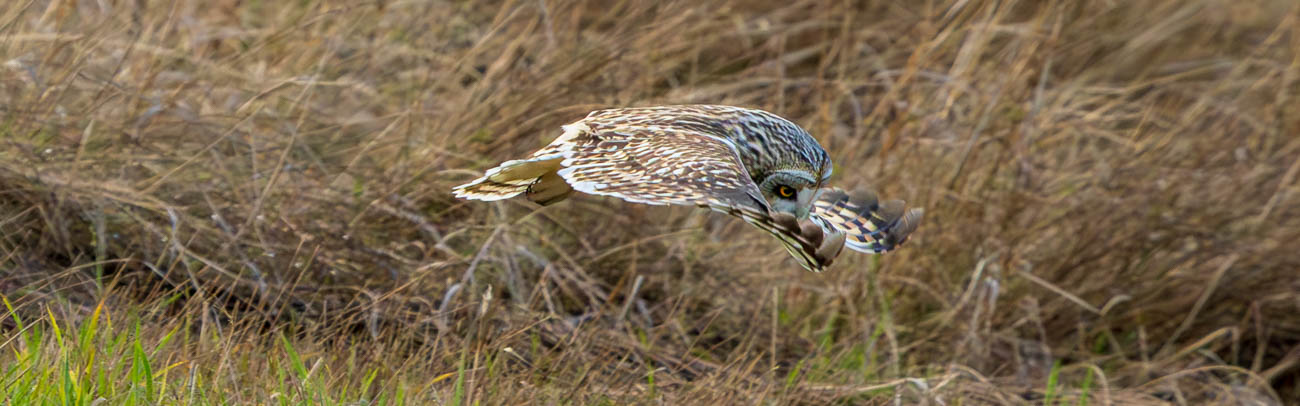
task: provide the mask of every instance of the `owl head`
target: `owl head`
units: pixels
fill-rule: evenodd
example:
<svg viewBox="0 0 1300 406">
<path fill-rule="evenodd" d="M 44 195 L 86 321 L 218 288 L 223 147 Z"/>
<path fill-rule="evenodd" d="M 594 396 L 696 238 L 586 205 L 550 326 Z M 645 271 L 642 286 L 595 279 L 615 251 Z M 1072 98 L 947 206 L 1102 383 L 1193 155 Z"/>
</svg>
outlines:
<svg viewBox="0 0 1300 406">
<path fill-rule="evenodd" d="M 823 165 L 815 170 L 809 165 L 794 165 L 775 169 L 765 173 L 758 182 L 759 188 L 771 209 L 775 212 L 790 214 L 801 220 L 806 219 L 821 188 L 831 175 L 830 165 Z"/>
</svg>

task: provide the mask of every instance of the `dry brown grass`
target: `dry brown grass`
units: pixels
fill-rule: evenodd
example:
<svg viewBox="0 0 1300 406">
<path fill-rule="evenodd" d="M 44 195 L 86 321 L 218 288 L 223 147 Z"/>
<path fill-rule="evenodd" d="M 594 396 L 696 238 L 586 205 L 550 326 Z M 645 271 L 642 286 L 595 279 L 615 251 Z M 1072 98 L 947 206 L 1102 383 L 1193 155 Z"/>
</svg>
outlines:
<svg viewBox="0 0 1300 406">
<path fill-rule="evenodd" d="M 179 326 L 194 335 L 158 356 L 227 402 L 268 401 L 289 378 L 273 379 L 283 332 L 331 390 L 356 394 L 370 370 L 379 378 L 364 397 L 404 390 L 409 402 L 749 404 L 1042 403 L 1045 396 L 1075 405 L 1086 391 L 1089 404 L 1269 404 L 1300 399 L 1300 135 L 1300 8 L 1288 0 L 846 2 L 825 0 L 724 2 L 431 1 L 15 1 L 0 10 L 0 292 L 30 318 L 83 318 L 100 302 L 120 317 L 138 317 L 158 337 Z M 557 127 L 599 107 L 716 102 L 765 108 L 803 124 L 830 151 L 841 186 L 871 185 L 926 209 L 926 222 L 905 248 L 878 258 L 850 254 L 824 275 L 801 271 L 773 239 L 737 221 L 692 209 L 641 206 L 587 196 L 542 210 L 522 200 L 491 204 L 455 201 L 448 190 L 494 163 L 532 151 L 559 133 Z M 15 328 L 0 324 L 0 344 Z"/>
</svg>

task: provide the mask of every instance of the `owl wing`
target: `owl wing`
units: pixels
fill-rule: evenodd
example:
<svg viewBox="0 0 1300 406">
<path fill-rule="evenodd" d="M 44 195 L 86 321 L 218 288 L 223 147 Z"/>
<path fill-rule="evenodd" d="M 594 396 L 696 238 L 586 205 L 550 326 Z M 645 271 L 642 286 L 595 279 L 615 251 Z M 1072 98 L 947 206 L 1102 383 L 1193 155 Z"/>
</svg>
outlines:
<svg viewBox="0 0 1300 406">
<path fill-rule="evenodd" d="M 875 193 L 867 190 L 861 190 L 849 193 L 837 188 L 829 188 L 822 191 L 810 212 L 810 217 L 824 228 L 826 233 L 843 232 L 846 237 L 846 245 L 853 250 L 866 253 L 881 253 L 889 251 L 905 242 L 913 231 L 918 227 L 923 215 L 923 210 L 919 208 L 905 210 L 904 202 L 900 200 L 890 200 L 879 203 Z"/>
<path fill-rule="evenodd" d="M 582 128 L 566 130 L 567 139 L 557 140 L 551 147 L 558 143 L 568 144 L 555 149 L 561 150 L 563 158 L 556 173 L 575 190 L 590 194 L 610 196 L 633 202 L 658 205 L 669 204 L 706 206 L 737 206 L 759 211 L 767 211 L 768 207 L 730 143 L 710 135 L 681 130 L 628 127 L 607 127 L 580 122 L 570 125 Z"/>
<path fill-rule="evenodd" d="M 773 213 L 743 165 L 735 148 L 730 142 L 714 135 L 680 128 L 648 127 L 602 127 L 599 123 L 580 122 L 569 125 L 564 135 L 547 147 L 563 156 L 557 174 L 575 190 L 591 194 L 615 197 L 632 202 L 659 205 L 667 204 L 699 206 L 730 214 L 774 235 L 805 268 L 817 272 L 824 270 L 844 246 L 844 235 L 826 235 L 824 227 L 807 220 L 800 222 L 789 214 Z"/>
</svg>

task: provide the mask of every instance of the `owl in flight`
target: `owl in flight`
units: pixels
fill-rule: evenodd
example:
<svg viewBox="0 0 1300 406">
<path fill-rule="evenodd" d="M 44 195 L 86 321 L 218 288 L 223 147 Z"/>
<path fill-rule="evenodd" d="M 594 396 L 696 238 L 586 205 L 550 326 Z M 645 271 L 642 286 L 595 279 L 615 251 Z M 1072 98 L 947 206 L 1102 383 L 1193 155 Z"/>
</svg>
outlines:
<svg viewBox="0 0 1300 406">
<path fill-rule="evenodd" d="M 877 201 L 875 194 L 868 191 L 850 193 L 824 185 L 833 171 L 828 154 L 810 134 L 792 122 L 763 110 L 708 104 L 598 110 L 579 121 L 563 126 L 563 133 L 551 143 L 524 159 L 507 161 L 487 171 L 484 176 L 453 189 L 456 197 L 493 202 L 522 194 L 543 206 L 563 200 L 574 191 L 616 197 L 627 201 L 655 205 L 693 205 L 731 214 L 776 236 L 806 269 L 819 273 L 832 263 L 844 246 L 863 253 L 884 253 L 903 243 L 920 222 L 923 212 L 920 208 L 905 210 L 903 200 Z"/>
</svg>

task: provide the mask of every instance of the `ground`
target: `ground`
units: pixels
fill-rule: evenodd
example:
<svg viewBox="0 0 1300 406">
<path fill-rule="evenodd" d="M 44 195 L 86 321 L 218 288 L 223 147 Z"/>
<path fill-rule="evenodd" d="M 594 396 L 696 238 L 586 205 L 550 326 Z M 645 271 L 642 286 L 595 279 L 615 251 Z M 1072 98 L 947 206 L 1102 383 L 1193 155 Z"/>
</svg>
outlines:
<svg viewBox="0 0 1300 406">
<path fill-rule="evenodd" d="M 1300 55 L 1300 7 L 1290 0 L 1009 1 L 441 1 L 129 1 L 17 0 L 0 10 L 0 343 L 0 386 L 4 404 L 809 404 L 1295 404 L 1300 394 Z M 651 207 L 584 195 L 543 209 L 522 199 L 491 203 L 456 201 L 449 190 L 501 161 L 527 154 L 560 134 L 559 127 L 599 108 L 681 103 L 733 104 L 770 110 L 806 127 L 832 155 L 836 186 L 873 188 L 927 210 L 924 222 L 905 247 L 882 256 L 846 254 L 827 273 L 805 273 L 772 238 L 736 219 L 688 207 Z"/>
</svg>

